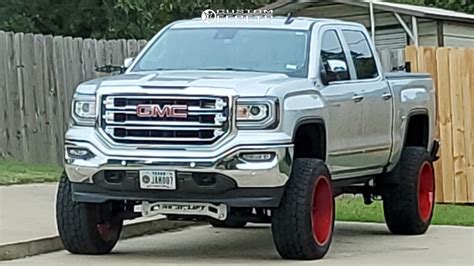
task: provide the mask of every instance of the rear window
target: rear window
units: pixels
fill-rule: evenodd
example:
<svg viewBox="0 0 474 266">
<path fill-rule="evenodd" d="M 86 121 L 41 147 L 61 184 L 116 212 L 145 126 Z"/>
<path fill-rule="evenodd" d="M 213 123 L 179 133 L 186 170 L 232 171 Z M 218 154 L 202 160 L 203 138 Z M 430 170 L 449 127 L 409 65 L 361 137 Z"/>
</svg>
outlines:
<svg viewBox="0 0 474 266">
<path fill-rule="evenodd" d="M 350 80 L 349 70 L 343 48 L 337 34 L 335 30 L 329 30 L 324 33 L 322 37 L 321 48 L 321 55 L 322 67 L 324 67 L 326 72 L 328 76 L 331 81 L 337 81 Z"/>
<path fill-rule="evenodd" d="M 364 33 L 358 31 L 344 30 L 343 33 L 351 54 L 355 67 L 358 79 L 370 79 L 378 77 L 378 72 L 374 56 L 370 47 L 367 39 Z"/>
</svg>

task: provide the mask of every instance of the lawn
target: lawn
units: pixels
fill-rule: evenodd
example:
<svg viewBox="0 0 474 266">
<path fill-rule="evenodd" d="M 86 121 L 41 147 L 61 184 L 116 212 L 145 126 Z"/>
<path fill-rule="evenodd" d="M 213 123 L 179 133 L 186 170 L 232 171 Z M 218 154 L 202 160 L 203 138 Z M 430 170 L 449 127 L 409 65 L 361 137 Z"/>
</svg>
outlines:
<svg viewBox="0 0 474 266">
<path fill-rule="evenodd" d="M 377 201 L 370 205 L 364 205 L 362 198 L 358 197 L 346 197 L 336 198 L 336 219 L 342 221 L 378 222 L 384 223 L 382 201 Z M 432 222 L 433 224 L 442 225 L 451 225 L 474 226 L 474 206 L 443 204 L 436 204 L 434 215 Z"/>
<path fill-rule="evenodd" d="M 28 164 L 12 161 L 8 161 L 0 160 L 0 185 L 7 185 L 18 184 L 31 183 L 54 182 L 58 180 L 62 170 L 56 166 L 41 165 L 33 164 Z"/>
</svg>

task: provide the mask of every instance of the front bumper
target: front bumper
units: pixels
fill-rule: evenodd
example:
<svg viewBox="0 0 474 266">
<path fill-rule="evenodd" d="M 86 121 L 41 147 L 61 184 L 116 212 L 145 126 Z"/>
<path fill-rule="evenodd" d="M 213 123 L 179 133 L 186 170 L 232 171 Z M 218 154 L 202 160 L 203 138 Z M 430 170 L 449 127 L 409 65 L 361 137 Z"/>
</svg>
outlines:
<svg viewBox="0 0 474 266">
<path fill-rule="evenodd" d="M 151 201 L 166 200 L 173 200 L 207 202 L 226 202 L 231 206 L 253 206 L 261 205 L 269 206 L 278 205 L 284 187 L 289 178 L 293 157 L 293 145 L 288 143 L 285 135 L 279 133 L 267 134 L 266 140 L 272 140 L 272 144 L 262 144 L 262 139 L 250 136 L 237 136 L 231 141 L 213 150 L 197 149 L 192 150 L 150 149 L 143 147 L 128 148 L 118 147 L 111 148 L 92 128 L 71 128 L 66 135 L 65 169 L 70 180 L 73 184 L 74 197 L 76 201 L 93 202 L 102 202 L 108 200 L 147 200 Z M 177 187 L 176 191 L 143 190 L 139 188 L 138 174 L 140 170 L 155 170 L 176 170 L 177 182 Z M 270 159 L 262 162 L 248 161 L 242 158 L 242 153 L 269 153 L 274 154 Z M 117 183 L 110 183 L 104 176 L 107 171 L 114 171 L 123 172 L 126 178 Z M 67 151 L 72 148 L 89 150 L 94 156 L 89 158 L 73 158 Z M 196 180 L 195 176 L 214 176 L 215 183 L 202 186 Z"/>
<path fill-rule="evenodd" d="M 207 193 L 192 192 L 194 193 L 178 191 L 157 191 L 117 190 L 113 190 L 92 184 L 82 183 L 72 183 L 73 200 L 77 202 L 98 203 L 102 203 L 110 200 L 131 201 L 168 202 L 187 202 L 194 203 L 199 202 L 203 203 L 224 204 L 230 207 L 240 207 L 267 208 L 278 207 L 284 192 L 285 187 L 267 188 L 231 188 L 227 191 L 216 193 L 210 189 Z"/>
</svg>

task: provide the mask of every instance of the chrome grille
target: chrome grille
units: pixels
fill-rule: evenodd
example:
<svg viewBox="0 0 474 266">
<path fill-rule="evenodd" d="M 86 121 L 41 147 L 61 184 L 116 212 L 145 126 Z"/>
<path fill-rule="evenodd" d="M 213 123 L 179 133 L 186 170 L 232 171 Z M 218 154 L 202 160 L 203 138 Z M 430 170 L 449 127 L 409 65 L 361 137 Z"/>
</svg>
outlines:
<svg viewBox="0 0 474 266">
<path fill-rule="evenodd" d="M 211 144 L 227 133 L 230 127 L 229 122 L 229 99 L 225 97 L 193 96 L 174 96 L 152 95 L 103 95 L 101 99 L 102 103 L 101 108 L 101 117 L 100 126 L 105 133 L 116 142 L 122 143 L 143 144 Z M 186 106 L 187 117 L 170 117 L 165 115 L 162 117 L 142 117 L 137 115 L 137 109 L 139 105 L 168 106 Z"/>
</svg>

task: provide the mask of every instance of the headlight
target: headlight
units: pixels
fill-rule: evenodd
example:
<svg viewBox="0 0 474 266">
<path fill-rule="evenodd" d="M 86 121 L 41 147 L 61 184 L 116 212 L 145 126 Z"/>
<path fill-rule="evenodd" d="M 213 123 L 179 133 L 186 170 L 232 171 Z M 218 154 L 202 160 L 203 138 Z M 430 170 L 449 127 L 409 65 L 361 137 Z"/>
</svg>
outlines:
<svg viewBox="0 0 474 266">
<path fill-rule="evenodd" d="M 241 98 L 237 100 L 236 116 L 237 124 L 238 128 L 260 129 L 275 128 L 278 122 L 278 115 L 277 108 L 278 106 L 276 98 Z"/>
<path fill-rule="evenodd" d="M 72 117 L 73 117 L 75 123 L 79 125 L 94 125 L 96 114 L 96 101 L 94 95 L 85 95 L 75 94 L 72 104 L 73 113 Z"/>
<path fill-rule="evenodd" d="M 94 118 L 95 116 L 95 102 L 86 101 L 82 101 L 78 100 L 80 101 L 75 101 L 75 113 L 78 117 L 83 118 Z"/>
</svg>

